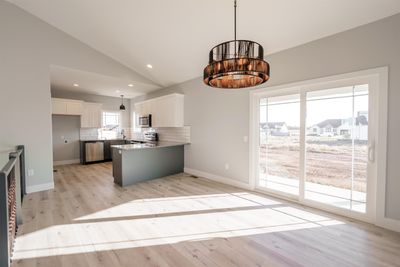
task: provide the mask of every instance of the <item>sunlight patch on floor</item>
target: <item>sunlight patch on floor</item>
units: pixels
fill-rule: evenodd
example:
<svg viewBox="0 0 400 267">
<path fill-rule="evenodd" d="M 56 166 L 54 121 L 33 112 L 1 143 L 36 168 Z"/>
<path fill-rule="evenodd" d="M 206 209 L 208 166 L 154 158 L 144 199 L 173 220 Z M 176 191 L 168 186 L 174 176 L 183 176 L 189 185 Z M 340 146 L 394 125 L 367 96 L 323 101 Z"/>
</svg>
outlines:
<svg viewBox="0 0 400 267">
<path fill-rule="evenodd" d="M 221 209 L 228 209 L 250 207 L 258 207 L 268 205 L 278 205 L 282 203 L 245 192 L 238 192 L 240 193 L 227 194 L 216 194 L 192 196 L 175 197 L 144 199 L 135 200 L 125 203 L 97 212 L 74 219 L 77 220 L 85 220 L 102 219 L 120 217 L 127 217 L 174 213 L 178 213 L 198 211 L 203 211 Z"/>
<path fill-rule="evenodd" d="M 21 259 L 91 252 L 169 244 L 180 242 L 195 241 L 217 238 L 226 238 L 314 228 L 342 224 L 344 223 L 300 209 L 294 208 L 272 200 L 244 192 L 242 193 L 210 195 L 139 200 L 132 201 L 109 209 L 78 218 L 69 224 L 56 225 L 33 232 L 18 236 L 16 240 L 13 259 Z M 155 216 L 142 218 L 124 218 L 125 216 L 146 215 L 150 214 Z M 200 209 L 207 212 L 197 213 Z M 90 222 L 91 218 L 98 220 Z M 116 216 L 119 220 L 112 220 Z M 158 217 L 157 214 L 165 214 Z"/>
</svg>

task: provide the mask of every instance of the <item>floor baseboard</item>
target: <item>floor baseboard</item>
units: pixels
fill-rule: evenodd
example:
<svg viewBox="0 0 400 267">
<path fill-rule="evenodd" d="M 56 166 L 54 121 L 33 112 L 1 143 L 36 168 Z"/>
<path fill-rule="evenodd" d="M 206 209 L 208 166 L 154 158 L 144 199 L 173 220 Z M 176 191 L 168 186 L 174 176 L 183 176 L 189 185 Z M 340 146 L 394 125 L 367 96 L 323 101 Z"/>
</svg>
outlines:
<svg viewBox="0 0 400 267">
<path fill-rule="evenodd" d="M 184 172 L 193 175 L 208 179 L 214 181 L 230 185 L 244 189 L 249 190 L 251 190 L 251 186 L 247 183 L 240 181 L 234 180 L 230 178 L 224 177 L 206 172 L 193 169 L 184 167 Z"/>
<path fill-rule="evenodd" d="M 397 220 L 385 217 L 386 218 L 380 219 L 378 219 L 378 221 L 376 224 L 376 225 L 393 231 L 400 232 L 400 220 Z"/>
<path fill-rule="evenodd" d="M 43 191 L 48 190 L 54 189 L 54 184 L 52 181 L 51 183 L 39 184 L 40 185 L 27 186 L 26 190 L 28 194 L 31 193 Z"/>
<path fill-rule="evenodd" d="M 67 160 L 59 161 L 55 161 L 53 162 L 53 166 L 58 166 L 62 165 L 75 164 L 80 163 L 80 159 L 74 159 L 72 160 Z"/>
</svg>

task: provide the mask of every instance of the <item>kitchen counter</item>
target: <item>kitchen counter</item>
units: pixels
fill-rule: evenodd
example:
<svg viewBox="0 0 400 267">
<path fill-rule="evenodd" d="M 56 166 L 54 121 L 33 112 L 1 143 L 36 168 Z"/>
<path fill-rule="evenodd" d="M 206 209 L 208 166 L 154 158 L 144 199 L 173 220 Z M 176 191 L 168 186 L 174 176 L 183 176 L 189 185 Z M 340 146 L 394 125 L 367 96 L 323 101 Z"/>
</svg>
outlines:
<svg viewBox="0 0 400 267">
<path fill-rule="evenodd" d="M 181 146 L 186 145 L 189 143 L 175 142 L 160 141 L 158 142 L 150 142 L 139 144 L 141 143 L 135 144 L 116 145 L 112 145 L 111 147 L 116 149 L 127 150 L 141 149 L 158 148 L 166 147 Z"/>
<path fill-rule="evenodd" d="M 127 139 L 117 138 L 113 139 L 80 139 L 81 142 L 88 142 L 99 141 L 97 142 L 106 141 L 127 141 Z"/>
<path fill-rule="evenodd" d="M 141 144 L 137 144 L 115 145 L 111 146 L 112 150 L 113 172 L 114 182 L 121 186 L 128 186 L 140 182 L 163 177 L 183 172 L 184 168 L 184 146 L 188 143 L 170 142 L 162 142 L 152 142 Z"/>
</svg>

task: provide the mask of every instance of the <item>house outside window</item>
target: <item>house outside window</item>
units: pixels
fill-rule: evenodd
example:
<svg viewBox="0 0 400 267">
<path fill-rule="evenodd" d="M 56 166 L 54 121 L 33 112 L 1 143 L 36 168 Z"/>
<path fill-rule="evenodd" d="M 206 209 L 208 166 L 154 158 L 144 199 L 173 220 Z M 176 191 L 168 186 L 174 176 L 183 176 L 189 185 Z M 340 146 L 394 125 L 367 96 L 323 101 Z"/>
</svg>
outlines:
<svg viewBox="0 0 400 267">
<path fill-rule="evenodd" d="M 121 113 L 117 111 L 103 111 L 102 114 L 102 126 L 100 136 L 101 134 L 101 138 L 108 139 L 116 138 L 119 137 L 121 130 Z"/>
</svg>

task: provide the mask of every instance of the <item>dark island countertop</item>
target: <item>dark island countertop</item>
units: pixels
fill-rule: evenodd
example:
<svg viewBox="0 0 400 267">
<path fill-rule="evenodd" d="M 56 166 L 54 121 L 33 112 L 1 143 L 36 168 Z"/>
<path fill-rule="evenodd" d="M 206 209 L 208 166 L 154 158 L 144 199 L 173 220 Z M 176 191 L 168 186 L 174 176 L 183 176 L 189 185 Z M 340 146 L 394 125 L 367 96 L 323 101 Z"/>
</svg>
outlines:
<svg viewBox="0 0 400 267">
<path fill-rule="evenodd" d="M 111 141 L 130 141 L 130 139 L 126 139 L 117 138 L 113 139 L 80 139 L 81 142 L 96 142 Z"/>
<path fill-rule="evenodd" d="M 180 142 L 179 142 L 159 141 L 157 142 L 150 142 L 139 144 L 141 143 L 135 144 L 113 145 L 111 147 L 116 149 L 123 150 L 129 150 L 144 149 L 159 148 L 166 147 L 181 146 L 189 144 L 190 143 Z"/>
</svg>

